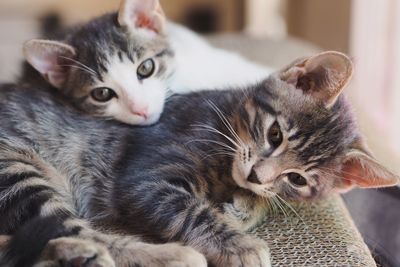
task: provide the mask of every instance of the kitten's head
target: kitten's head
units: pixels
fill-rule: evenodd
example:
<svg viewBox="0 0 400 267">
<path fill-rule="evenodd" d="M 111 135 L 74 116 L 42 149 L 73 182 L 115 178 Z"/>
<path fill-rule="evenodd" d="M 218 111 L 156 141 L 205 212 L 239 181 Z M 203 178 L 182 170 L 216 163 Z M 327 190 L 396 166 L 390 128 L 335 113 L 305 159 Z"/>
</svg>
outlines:
<svg viewBox="0 0 400 267">
<path fill-rule="evenodd" d="M 356 125 L 349 105 L 341 94 L 351 77 L 353 68 L 350 59 L 341 53 L 333 52 L 326 52 L 315 56 L 297 61 L 282 71 L 271 76 L 257 88 L 248 91 L 243 104 L 239 108 L 238 115 L 233 117 L 233 124 L 238 136 L 236 140 L 238 148 L 235 154 L 232 171 L 235 182 L 240 186 L 251 190 L 260 195 L 269 196 L 275 193 L 290 199 L 311 199 L 325 195 L 333 191 L 342 192 L 357 186 L 365 188 L 390 186 L 399 183 L 399 178 L 379 164 L 370 154 Z"/>
<path fill-rule="evenodd" d="M 158 0 L 127 0 L 122 2 L 119 13 L 106 15 L 93 20 L 70 33 L 63 42 L 43 40 L 32 40 L 25 43 L 24 50 L 27 61 L 53 86 L 72 99 L 75 104 L 86 113 L 97 116 L 108 117 L 130 124 L 146 125 L 157 121 L 163 109 L 167 91 L 165 80 L 170 76 L 173 70 L 173 53 L 168 43 L 165 31 L 165 17 Z"/>
</svg>

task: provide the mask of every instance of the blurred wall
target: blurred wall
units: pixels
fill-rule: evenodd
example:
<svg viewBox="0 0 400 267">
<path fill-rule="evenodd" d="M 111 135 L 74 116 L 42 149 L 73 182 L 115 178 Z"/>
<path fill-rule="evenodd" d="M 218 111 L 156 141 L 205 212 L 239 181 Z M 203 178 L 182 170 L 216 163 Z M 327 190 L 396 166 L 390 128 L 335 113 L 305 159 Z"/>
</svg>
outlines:
<svg viewBox="0 0 400 267">
<path fill-rule="evenodd" d="M 0 0 L 0 15 L 2 18 L 9 17 L 28 17 L 37 16 L 52 11 L 59 11 L 68 22 L 83 21 L 94 16 L 105 13 L 111 10 L 115 10 L 119 5 L 119 1 L 109 0 L 69 0 L 65 1 L 59 0 Z"/>
<path fill-rule="evenodd" d="M 288 34 L 304 39 L 317 45 L 324 49 L 337 50 L 344 52 L 349 52 L 349 46 L 350 23 L 351 11 L 351 0 L 288 0 L 287 7 L 287 12 Z"/>
<path fill-rule="evenodd" d="M 244 25 L 244 12 L 245 0 L 217 0 L 219 1 L 211 0 L 161 0 L 161 3 L 168 18 L 176 22 L 184 24 L 198 32 L 206 33 L 223 31 L 226 32 L 239 31 L 243 29 Z"/>
<path fill-rule="evenodd" d="M 235 31 L 242 30 L 244 26 L 244 12 L 245 0 L 161 0 L 162 5 L 168 18 L 177 22 L 185 24 L 196 30 L 205 32 L 212 31 Z M 0 0 L 0 17 L 22 17 L 37 16 L 50 11 L 55 11 L 61 14 L 67 23 L 74 23 L 78 21 L 85 21 L 92 17 L 111 11 L 117 10 L 120 0 L 69 0 L 65 1 L 59 0 Z"/>
</svg>

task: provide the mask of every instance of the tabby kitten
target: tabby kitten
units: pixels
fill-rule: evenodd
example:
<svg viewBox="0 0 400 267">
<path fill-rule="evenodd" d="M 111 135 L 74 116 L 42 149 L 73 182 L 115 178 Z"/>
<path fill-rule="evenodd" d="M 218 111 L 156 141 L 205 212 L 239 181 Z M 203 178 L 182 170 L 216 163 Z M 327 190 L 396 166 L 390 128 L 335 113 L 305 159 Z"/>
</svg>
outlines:
<svg viewBox="0 0 400 267">
<path fill-rule="evenodd" d="M 118 14 L 105 15 L 77 28 L 52 30 L 49 36 L 63 41 L 35 40 L 28 41 L 24 46 L 24 53 L 27 61 L 24 65 L 24 72 L 20 78 L 21 82 L 42 86 L 57 88 L 73 102 L 82 111 L 87 114 L 115 119 L 128 124 L 144 125 L 151 124 L 157 121 L 163 109 L 165 100 L 173 93 L 184 93 L 204 88 L 219 88 L 234 84 L 244 84 L 265 78 L 270 71 L 248 61 L 233 53 L 212 47 L 194 33 L 183 27 L 167 21 L 158 0 L 127 0 L 122 2 Z"/>
<path fill-rule="evenodd" d="M 205 266 L 204 259 L 188 248 L 176 247 L 168 251 L 168 245 L 153 245 L 142 243 L 138 238 L 113 235 L 108 231 L 141 236 L 153 242 L 178 242 L 192 247 L 204 255 L 211 264 L 218 266 L 270 266 L 268 247 L 264 242 L 245 233 L 257 220 L 246 216 L 236 216 L 243 203 L 252 208 L 247 211 L 252 216 L 260 216 L 265 204 L 264 199 L 276 196 L 294 200 L 310 200 L 322 197 L 332 192 L 346 191 L 355 186 L 368 188 L 398 184 L 398 178 L 375 161 L 368 152 L 355 124 L 349 105 L 341 94 L 352 74 L 352 64 L 345 55 L 334 52 L 326 52 L 294 63 L 282 71 L 271 76 L 261 83 L 242 90 L 207 91 L 172 97 L 158 124 L 144 128 L 97 120 L 77 114 L 57 93 L 9 85 L 0 89 L 0 234 L 13 235 L 3 259 L 7 266 L 29 266 L 32 262 L 81 266 L 132 266 L 136 264 L 143 266 L 165 265 L 176 260 L 191 266 Z"/>
</svg>

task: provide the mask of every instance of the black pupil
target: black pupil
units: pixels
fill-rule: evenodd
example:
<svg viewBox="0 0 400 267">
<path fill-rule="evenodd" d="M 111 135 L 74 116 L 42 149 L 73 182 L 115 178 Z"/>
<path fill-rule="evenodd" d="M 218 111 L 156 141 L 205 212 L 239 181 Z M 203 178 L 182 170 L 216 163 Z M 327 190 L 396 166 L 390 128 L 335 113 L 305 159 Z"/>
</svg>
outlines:
<svg viewBox="0 0 400 267">
<path fill-rule="evenodd" d="M 114 96 L 114 94 L 112 90 L 108 88 L 97 88 L 92 91 L 92 97 L 96 100 L 101 102 L 105 102 L 111 100 Z"/>
<path fill-rule="evenodd" d="M 276 121 L 270 128 L 268 134 L 268 141 L 272 146 L 276 148 L 277 147 L 282 143 L 283 139 L 282 133 L 279 125 Z"/>
<path fill-rule="evenodd" d="M 289 181 L 294 184 L 298 186 L 305 186 L 307 183 L 306 179 L 299 174 L 297 173 L 289 173 L 288 176 Z"/>
<path fill-rule="evenodd" d="M 152 59 L 148 59 L 141 64 L 138 69 L 138 76 L 140 79 L 144 79 L 149 77 L 153 74 L 154 68 L 154 62 Z"/>
</svg>

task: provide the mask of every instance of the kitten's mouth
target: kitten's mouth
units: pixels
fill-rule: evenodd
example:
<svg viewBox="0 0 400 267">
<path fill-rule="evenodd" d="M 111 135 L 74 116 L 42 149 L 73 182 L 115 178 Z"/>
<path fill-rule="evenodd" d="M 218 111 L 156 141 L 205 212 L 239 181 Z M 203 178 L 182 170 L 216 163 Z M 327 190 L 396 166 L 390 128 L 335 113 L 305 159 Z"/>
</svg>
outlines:
<svg viewBox="0 0 400 267">
<path fill-rule="evenodd" d="M 257 173 L 255 171 L 253 167 L 252 169 L 248 177 L 247 176 L 247 181 L 251 183 L 257 184 L 261 184 L 261 182 L 258 177 Z"/>
</svg>

